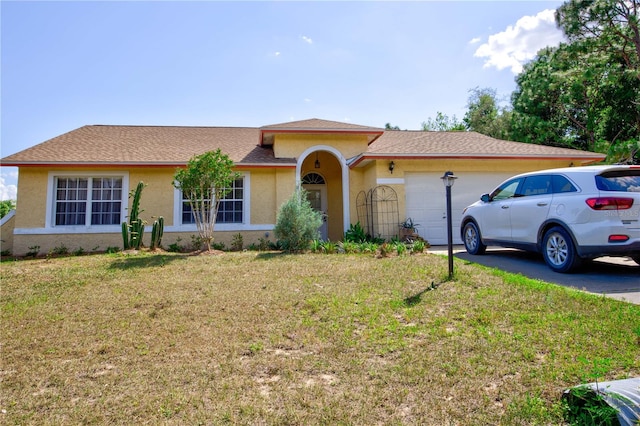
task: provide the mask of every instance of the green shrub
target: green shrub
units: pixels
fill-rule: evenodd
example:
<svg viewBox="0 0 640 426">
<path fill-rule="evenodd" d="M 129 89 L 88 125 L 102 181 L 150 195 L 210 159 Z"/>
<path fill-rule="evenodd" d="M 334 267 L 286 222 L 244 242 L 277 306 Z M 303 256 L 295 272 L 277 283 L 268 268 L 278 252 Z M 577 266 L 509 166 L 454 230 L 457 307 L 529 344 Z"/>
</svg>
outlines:
<svg viewBox="0 0 640 426">
<path fill-rule="evenodd" d="M 234 251 L 242 251 L 244 246 L 243 239 L 243 237 L 241 233 L 236 233 L 238 234 L 233 235 L 231 243 L 231 250 Z"/>
<path fill-rule="evenodd" d="M 396 252 L 398 256 L 405 254 L 407 251 L 407 247 L 404 242 L 398 241 L 397 241 L 393 243 Z"/>
<path fill-rule="evenodd" d="M 346 231 L 344 241 L 349 242 L 360 243 L 368 241 L 368 238 L 366 234 L 359 221 L 355 224 L 351 224 L 349 229 Z"/>
<path fill-rule="evenodd" d="M 39 245 L 29 246 L 28 249 L 29 250 L 26 254 L 27 257 L 36 257 L 38 254 L 40 250 L 40 246 Z"/>
<path fill-rule="evenodd" d="M 65 255 L 69 254 L 69 249 L 63 244 L 59 244 L 61 245 L 54 247 L 55 248 L 51 249 L 50 254 L 59 255 Z"/>
<path fill-rule="evenodd" d="M 427 245 L 424 241 L 420 240 L 417 240 L 413 242 L 412 247 L 412 253 L 423 253 L 427 247 Z"/>
<path fill-rule="evenodd" d="M 316 238 L 311 241 L 309 249 L 314 253 L 318 253 L 323 251 L 323 241 L 320 239 Z"/>
<path fill-rule="evenodd" d="M 351 253 L 356 253 L 360 252 L 360 243 L 356 242 L 349 241 L 346 241 L 338 243 L 339 247 L 339 250 L 344 253 L 350 254 Z"/>
<path fill-rule="evenodd" d="M 307 194 L 303 189 L 299 188 L 292 194 L 290 198 L 281 205 L 277 217 L 276 225 L 274 232 L 282 246 L 283 250 L 290 252 L 300 252 L 308 249 L 312 241 L 317 238 L 319 233 L 318 229 L 322 223 L 322 219 L 321 214 L 313 209 L 307 198 Z"/>
<path fill-rule="evenodd" d="M 338 248 L 338 247 L 337 243 L 329 241 L 325 241 L 321 243 L 322 251 L 323 252 L 327 254 L 333 254 L 337 252 Z"/>
</svg>

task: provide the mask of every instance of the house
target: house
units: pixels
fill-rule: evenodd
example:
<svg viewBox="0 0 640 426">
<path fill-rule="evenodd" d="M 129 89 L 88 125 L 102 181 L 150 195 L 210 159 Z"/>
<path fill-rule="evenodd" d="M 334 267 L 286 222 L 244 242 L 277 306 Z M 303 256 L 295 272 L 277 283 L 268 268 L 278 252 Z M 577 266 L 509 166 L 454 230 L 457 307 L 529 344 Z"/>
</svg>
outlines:
<svg viewBox="0 0 640 426">
<path fill-rule="evenodd" d="M 324 213 L 325 221 L 320 231 L 324 239 L 341 240 L 348 227 L 358 221 L 373 235 L 389 238 L 398 235 L 398 224 L 410 216 L 418 225 L 418 233 L 432 244 L 446 244 L 445 191 L 441 178 L 445 171 L 453 171 L 458 178 L 452 190 L 453 218 L 454 227 L 460 222 L 462 209 L 511 175 L 532 170 L 573 165 L 578 166 L 603 161 L 604 155 L 583 151 L 499 140 L 473 132 L 398 131 L 319 119 L 310 119 L 254 128 L 103 125 L 84 126 L 2 159 L 1 165 L 19 167 L 18 198 L 15 218 L 9 222 L 13 228 L 12 247 L 2 246 L 17 256 L 38 245 L 41 254 L 63 245 L 70 250 L 103 250 L 112 246 L 122 247 L 120 223 L 126 220 L 129 205 L 128 194 L 141 180 L 147 184 L 141 199 L 142 216 L 150 224 L 157 215 L 165 218 L 164 247 L 179 240 L 187 243 L 197 231 L 181 193 L 172 184 L 174 172 L 195 155 L 219 148 L 231 158 L 241 176 L 221 205 L 216 226 L 216 241 L 229 245 L 234 235 L 241 233 L 245 244 L 256 243 L 261 239 L 274 240 L 273 231 L 279 206 L 289 198 L 298 184 L 306 189 L 314 207 Z M 454 242 L 460 242 L 457 230 Z"/>
</svg>

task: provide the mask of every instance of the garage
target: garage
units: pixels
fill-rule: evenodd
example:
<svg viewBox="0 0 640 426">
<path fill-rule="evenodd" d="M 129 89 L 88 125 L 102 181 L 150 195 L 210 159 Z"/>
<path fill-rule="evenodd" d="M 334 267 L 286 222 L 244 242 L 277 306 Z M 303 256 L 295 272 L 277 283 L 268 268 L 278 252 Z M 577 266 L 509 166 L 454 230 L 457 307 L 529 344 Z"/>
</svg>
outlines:
<svg viewBox="0 0 640 426">
<path fill-rule="evenodd" d="M 419 224 L 417 230 L 421 237 L 433 245 L 447 245 L 446 197 L 445 188 L 441 178 L 443 173 L 405 173 L 405 189 L 407 217 L 411 217 L 415 223 Z M 459 229 L 463 210 L 466 206 L 478 200 L 483 193 L 491 192 L 496 186 L 513 175 L 513 173 L 459 173 L 454 173 L 458 178 L 452 188 L 452 210 L 453 244 L 461 244 Z"/>
</svg>

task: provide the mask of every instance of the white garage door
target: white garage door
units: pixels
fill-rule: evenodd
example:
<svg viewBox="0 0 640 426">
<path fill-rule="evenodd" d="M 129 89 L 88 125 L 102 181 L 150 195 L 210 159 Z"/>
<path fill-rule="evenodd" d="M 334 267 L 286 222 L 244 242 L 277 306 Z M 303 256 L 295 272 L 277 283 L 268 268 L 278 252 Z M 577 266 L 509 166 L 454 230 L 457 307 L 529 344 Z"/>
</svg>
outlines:
<svg viewBox="0 0 640 426">
<path fill-rule="evenodd" d="M 447 245 L 446 197 L 445 188 L 441 178 L 444 173 L 406 173 L 405 178 L 405 185 L 407 217 L 411 217 L 415 223 L 419 224 L 417 230 L 420 235 L 432 245 Z M 461 244 L 459 228 L 462 217 L 462 210 L 467 206 L 478 200 L 483 193 L 491 192 L 496 186 L 515 173 L 459 173 L 454 174 L 458 176 L 452 188 L 452 214 L 453 240 L 454 244 Z"/>
</svg>

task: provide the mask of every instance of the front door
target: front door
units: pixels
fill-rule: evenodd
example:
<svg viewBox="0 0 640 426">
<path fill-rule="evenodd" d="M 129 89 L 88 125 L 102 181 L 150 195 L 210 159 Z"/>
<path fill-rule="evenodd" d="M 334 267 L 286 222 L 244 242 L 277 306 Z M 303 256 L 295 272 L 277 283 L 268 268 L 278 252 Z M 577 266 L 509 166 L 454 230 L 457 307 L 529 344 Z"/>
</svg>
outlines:
<svg viewBox="0 0 640 426">
<path fill-rule="evenodd" d="M 322 216 L 322 224 L 319 229 L 320 237 L 322 240 L 326 241 L 328 237 L 327 216 L 327 204 L 326 185 L 313 184 L 303 185 L 303 187 L 307 193 L 308 199 L 313 209 L 319 212 Z"/>
</svg>

